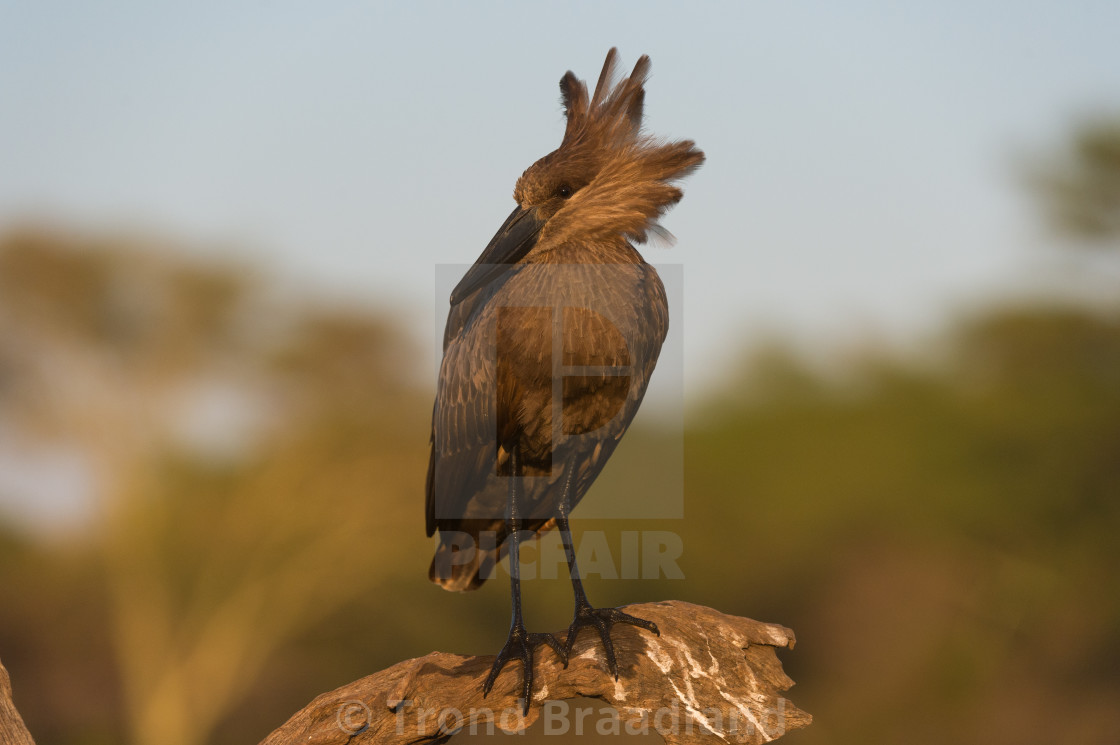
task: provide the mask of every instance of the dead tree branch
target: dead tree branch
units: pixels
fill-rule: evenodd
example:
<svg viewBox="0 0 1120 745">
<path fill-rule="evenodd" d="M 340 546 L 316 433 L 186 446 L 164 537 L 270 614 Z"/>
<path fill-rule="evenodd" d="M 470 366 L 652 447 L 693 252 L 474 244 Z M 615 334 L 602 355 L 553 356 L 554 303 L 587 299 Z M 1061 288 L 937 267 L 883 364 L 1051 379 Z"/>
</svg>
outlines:
<svg viewBox="0 0 1120 745">
<path fill-rule="evenodd" d="M 618 712 L 592 726 L 620 732 L 659 732 L 668 745 L 691 743 L 763 743 L 810 723 L 811 717 L 780 695 L 794 684 L 785 674 L 774 650 L 794 647 L 794 633 L 785 627 L 727 615 L 705 607 L 674 601 L 629 606 L 630 613 L 657 623 L 661 637 L 630 626 L 616 626 L 613 635 L 621 673 L 618 682 L 609 675 L 597 637 L 590 630 L 581 632 L 566 670 L 552 651 L 542 646 L 536 659 L 537 688 L 526 717 L 517 699 L 521 672 L 520 664 L 511 664 L 501 673 L 490 696 L 484 699 L 480 690 L 494 657 L 436 653 L 405 661 L 318 697 L 260 743 L 264 745 L 327 745 L 333 743 L 405 743 L 444 742 L 459 731 L 518 731 L 543 718 L 545 730 L 557 733 L 567 724 L 562 718 L 568 707 L 554 702 L 580 697 L 600 698 Z"/>
<path fill-rule="evenodd" d="M 34 742 L 14 704 L 11 684 L 9 676 L 5 668 L 0 663 L 0 745 L 34 745 Z"/>
</svg>

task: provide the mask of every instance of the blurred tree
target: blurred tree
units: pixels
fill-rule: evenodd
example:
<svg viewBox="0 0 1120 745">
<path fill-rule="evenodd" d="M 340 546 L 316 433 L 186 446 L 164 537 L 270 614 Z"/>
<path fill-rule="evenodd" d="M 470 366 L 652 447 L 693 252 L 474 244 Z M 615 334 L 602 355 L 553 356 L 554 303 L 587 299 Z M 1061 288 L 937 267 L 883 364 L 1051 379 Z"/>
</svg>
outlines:
<svg viewBox="0 0 1120 745">
<path fill-rule="evenodd" d="M 236 266 L 199 266 L 120 240 L 90 241 L 42 231 L 22 229 L 0 240 L 0 410 L 11 436 L 31 448 L 69 442 L 89 462 L 90 491 L 98 496 L 91 543 L 74 545 L 81 565 L 100 567 L 106 595 L 95 603 L 99 615 L 84 620 L 86 638 L 100 627 L 115 648 L 125 730 L 136 745 L 196 745 L 207 742 L 261 680 L 262 670 L 284 645 L 393 577 L 406 533 L 386 527 L 416 523 L 416 541 L 423 543 L 422 516 L 414 504 L 424 468 L 426 403 L 408 386 L 414 365 L 411 351 L 385 323 L 367 311 L 345 311 L 287 302 L 275 306 Z M 41 689 L 42 705 L 26 708 L 32 726 L 66 708 Z"/>
<path fill-rule="evenodd" d="M 423 536 L 421 509 L 431 391 L 414 389 L 412 353 L 390 324 L 369 309 L 324 308 L 292 297 L 277 298 L 244 267 L 184 262 L 151 243 L 23 230 L 0 237 L 0 447 L 67 447 L 81 451 L 98 504 L 83 530 L 32 536 L 0 528 L 0 649 L 17 685 L 17 701 L 39 742 L 71 745 L 236 743 L 259 739 L 318 692 L 432 647 L 485 654 L 500 645 L 508 599 L 499 581 L 470 596 L 450 597 L 423 581 L 430 546 Z M 818 720 L 789 742 L 1029 743 L 1120 742 L 1120 601 L 1112 590 L 1120 547 L 1120 311 L 1037 304 L 986 310 L 946 331 L 940 354 L 918 359 L 872 351 L 839 373 L 776 344 L 765 349 L 687 425 L 685 521 L 625 522 L 624 530 L 670 530 L 682 537 L 685 582 L 590 580 L 589 591 L 606 601 L 676 597 L 795 627 L 801 644 L 785 659 L 802 703 Z M 1087 127 L 1035 185 L 1062 228 L 1111 246 L 1120 235 L 1120 124 Z M 630 434 L 596 489 L 660 489 L 656 464 L 673 436 L 647 427 Z M 566 582 L 560 577 L 545 625 L 567 622 Z M 577 528 L 619 531 L 619 522 L 579 522 Z"/>
<path fill-rule="evenodd" d="M 1073 133 L 1070 144 L 1060 156 L 1034 169 L 1030 180 L 1042 198 L 1046 212 L 1059 230 L 1084 241 L 1088 245 L 1120 247 L 1120 117 L 1111 119 L 1103 118 L 1082 124 Z"/>
</svg>

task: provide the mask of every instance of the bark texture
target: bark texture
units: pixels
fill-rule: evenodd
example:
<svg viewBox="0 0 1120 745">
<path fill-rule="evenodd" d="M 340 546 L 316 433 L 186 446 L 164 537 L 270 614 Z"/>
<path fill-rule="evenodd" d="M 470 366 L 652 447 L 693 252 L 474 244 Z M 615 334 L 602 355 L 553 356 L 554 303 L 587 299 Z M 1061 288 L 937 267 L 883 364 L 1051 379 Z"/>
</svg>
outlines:
<svg viewBox="0 0 1120 745">
<path fill-rule="evenodd" d="M 615 626 L 612 633 L 621 676 L 617 681 L 608 673 L 599 640 L 593 630 L 581 630 L 567 669 L 546 645 L 538 649 L 535 662 L 535 691 L 526 717 L 517 698 L 522 672 L 520 662 L 509 663 L 498 678 L 489 697 L 483 698 L 481 688 L 494 656 L 467 656 L 438 652 L 406 661 L 319 696 L 266 738 L 261 745 L 324 745 L 335 743 L 411 743 L 444 742 L 459 731 L 518 731 L 543 718 L 546 732 L 572 731 L 564 717 L 568 707 L 554 702 L 583 697 L 599 699 L 614 707 L 618 714 L 588 726 L 591 732 L 658 732 L 669 745 L 700 743 L 764 743 L 809 724 L 812 718 L 782 695 L 794 682 L 784 674 L 775 650 L 794 647 L 795 637 L 789 628 L 733 616 L 685 602 L 666 601 L 627 607 L 627 612 L 658 624 L 660 637 L 631 626 Z"/>
<path fill-rule="evenodd" d="M 0 662 L 0 745 L 34 745 L 34 742 L 14 704 L 9 674 Z"/>
</svg>

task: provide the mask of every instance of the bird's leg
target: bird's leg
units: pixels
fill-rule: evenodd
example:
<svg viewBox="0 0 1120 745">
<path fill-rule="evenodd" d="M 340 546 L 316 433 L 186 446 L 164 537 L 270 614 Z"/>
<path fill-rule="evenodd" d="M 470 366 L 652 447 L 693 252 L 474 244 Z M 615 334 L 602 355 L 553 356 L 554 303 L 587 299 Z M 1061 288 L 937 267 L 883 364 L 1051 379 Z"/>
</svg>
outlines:
<svg viewBox="0 0 1120 745">
<path fill-rule="evenodd" d="M 541 643 L 547 643 L 566 664 L 566 657 L 563 647 L 552 633 L 527 633 L 523 622 L 521 604 L 519 550 L 521 524 L 518 501 L 518 482 L 521 476 L 517 447 L 510 452 L 511 464 L 507 525 L 510 532 L 509 565 L 511 584 L 512 613 L 510 630 L 505 644 L 495 660 L 483 687 L 484 697 L 488 695 L 504 665 L 513 659 L 519 659 L 523 662 L 522 695 L 523 714 L 527 716 L 532 691 L 533 671 L 533 649 Z"/>
<path fill-rule="evenodd" d="M 571 483 L 574 469 L 569 466 L 558 512 L 557 524 L 560 531 L 565 554 L 573 587 L 575 606 L 574 616 L 567 635 L 564 658 L 566 666 L 579 630 L 585 626 L 594 626 L 599 633 L 610 673 L 618 680 L 618 667 L 610 632 L 612 626 L 617 622 L 644 628 L 660 636 L 659 630 L 655 623 L 630 615 L 614 607 L 593 608 L 587 599 L 579 574 L 568 519 L 570 508 Z"/>
</svg>

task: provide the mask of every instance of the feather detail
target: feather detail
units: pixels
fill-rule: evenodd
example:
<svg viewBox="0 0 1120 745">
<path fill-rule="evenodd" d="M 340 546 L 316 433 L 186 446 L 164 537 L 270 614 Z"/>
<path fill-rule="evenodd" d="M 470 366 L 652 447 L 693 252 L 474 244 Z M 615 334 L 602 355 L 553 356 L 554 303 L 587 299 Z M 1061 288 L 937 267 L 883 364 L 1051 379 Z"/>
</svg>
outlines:
<svg viewBox="0 0 1120 745">
<path fill-rule="evenodd" d="M 533 202 L 533 194 L 550 194 L 549 185 L 561 182 L 575 189 L 573 196 L 548 216 L 539 241 L 541 253 L 552 246 L 571 241 L 621 239 L 643 244 L 653 235 L 667 235 L 656 220 L 682 198 L 682 191 L 673 184 L 691 173 L 704 162 L 704 155 L 691 140 L 666 141 L 642 135 L 645 88 L 651 69 L 650 57 L 642 55 L 635 64 L 629 76 L 618 78 L 619 54 L 614 47 L 608 53 L 593 93 L 589 99 L 587 85 L 569 71 L 560 80 L 561 98 L 567 119 L 562 145 L 526 170 L 515 189 L 515 197 L 520 203 Z"/>
</svg>

